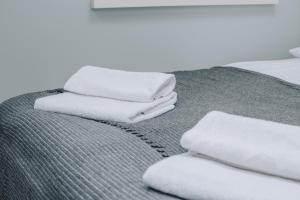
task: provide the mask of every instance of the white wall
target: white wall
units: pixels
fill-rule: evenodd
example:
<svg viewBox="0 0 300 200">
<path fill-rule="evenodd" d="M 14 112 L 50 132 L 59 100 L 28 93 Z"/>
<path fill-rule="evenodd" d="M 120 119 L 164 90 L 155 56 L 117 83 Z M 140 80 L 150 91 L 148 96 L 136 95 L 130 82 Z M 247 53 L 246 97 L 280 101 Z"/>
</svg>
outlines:
<svg viewBox="0 0 300 200">
<path fill-rule="evenodd" d="M 10 97 L 26 92 L 61 87 L 66 79 L 81 66 L 88 64 L 123 69 L 143 71 L 158 71 L 187 70 L 245 60 L 284 58 L 288 56 L 287 50 L 292 47 L 300 46 L 300 0 L 281 0 L 279 6 L 228 6 L 204 7 L 152 8 L 93 10 L 89 8 L 89 0 L 0 0 L 0 102 Z"/>
</svg>

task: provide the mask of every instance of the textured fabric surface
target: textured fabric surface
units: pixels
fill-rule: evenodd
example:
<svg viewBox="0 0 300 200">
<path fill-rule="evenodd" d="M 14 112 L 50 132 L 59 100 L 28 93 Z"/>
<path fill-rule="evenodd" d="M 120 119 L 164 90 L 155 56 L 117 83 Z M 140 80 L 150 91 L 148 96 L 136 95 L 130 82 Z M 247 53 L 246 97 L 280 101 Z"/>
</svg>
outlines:
<svg viewBox="0 0 300 200">
<path fill-rule="evenodd" d="M 209 111 L 216 110 L 239 115 L 296 125 L 300 125 L 300 87 L 268 76 L 238 69 L 225 67 L 187 72 L 176 72 L 178 101 L 175 109 L 159 117 L 132 125 L 121 123 L 103 121 L 99 122 L 72 116 L 33 110 L 33 105 L 36 98 L 59 93 L 59 90 L 28 94 L 13 98 L 1 104 L 0 109 L 0 139 L 1 165 L 0 177 L 1 189 L 0 199 L 40 199 L 77 199 L 107 199 L 111 200 L 124 199 L 140 200 L 145 199 L 177 199 L 146 188 L 142 182 L 143 172 L 151 165 L 164 157 L 185 152 L 180 146 L 179 141 L 183 133 L 195 125 Z"/>
<path fill-rule="evenodd" d="M 269 75 L 275 77 L 279 78 L 288 82 L 300 85 L 300 58 L 292 58 L 290 59 L 275 60 L 257 61 L 252 61 L 244 62 L 232 63 L 225 66 L 227 66 L 234 67 L 242 69 L 249 70 Z"/>
</svg>

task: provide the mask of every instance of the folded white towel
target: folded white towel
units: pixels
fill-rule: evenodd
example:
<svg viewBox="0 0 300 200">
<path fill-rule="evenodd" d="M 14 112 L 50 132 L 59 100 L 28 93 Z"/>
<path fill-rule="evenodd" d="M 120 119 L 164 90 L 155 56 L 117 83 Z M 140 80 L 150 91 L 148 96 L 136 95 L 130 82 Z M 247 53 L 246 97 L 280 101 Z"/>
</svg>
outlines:
<svg viewBox="0 0 300 200">
<path fill-rule="evenodd" d="M 90 96 L 96 96 L 110 98 L 114 99 L 131 101 L 138 102 L 151 102 L 157 99 L 170 95 L 173 91 L 176 84 L 176 80 L 174 75 L 170 74 L 161 73 L 153 72 L 130 72 L 90 66 L 83 67 L 68 80 L 63 88 L 67 91 Z"/>
<path fill-rule="evenodd" d="M 148 119 L 153 118 L 173 109 L 175 104 L 177 100 L 177 94 L 174 92 L 165 97 L 149 103 L 122 101 L 112 99 L 97 97 L 85 96 L 67 92 L 60 94 L 41 98 L 36 100 L 34 107 L 36 109 L 61 113 L 73 115 L 88 118 L 99 120 L 108 120 L 122 122 L 133 123 Z"/>
<path fill-rule="evenodd" d="M 292 56 L 296 57 L 300 58 L 300 47 L 296 47 L 298 48 L 294 48 L 289 51 L 291 55 L 294 55 Z"/>
<path fill-rule="evenodd" d="M 185 154 L 168 158 L 150 167 L 144 175 L 143 180 L 149 186 L 160 191 L 178 196 L 186 199 L 197 200 L 211 199 L 212 200 L 300 200 L 300 184 L 292 181 L 279 178 L 242 170 L 212 161 Z"/>
<path fill-rule="evenodd" d="M 243 168 L 292 179 L 300 180 L 300 127 L 288 125 L 267 121 L 238 116 L 215 111 L 210 113 L 206 116 L 193 128 L 189 131 L 185 133 L 181 140 L 181 145 L 188 150 L 214 158 L 229 164 Z"/>
</svg>

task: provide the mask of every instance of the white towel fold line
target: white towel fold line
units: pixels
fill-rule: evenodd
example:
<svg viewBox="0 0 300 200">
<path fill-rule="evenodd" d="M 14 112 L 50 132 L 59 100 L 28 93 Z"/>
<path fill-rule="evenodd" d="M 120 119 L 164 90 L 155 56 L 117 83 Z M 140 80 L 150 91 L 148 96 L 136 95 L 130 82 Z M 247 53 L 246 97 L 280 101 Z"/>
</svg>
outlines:
<svg viewBox="0 0 300 200">
<path fill-rule="evenodd" d="M 232 165 L 247 169 L 296 180 L 300 180 L 300 127 L 288 125 L 262 120 L 233 115 L 214 111 L 205 116 L 196 126 L 184 134 L 181 140 L 181 145 L 188 150 L 211 157 Z"/>
<path fill-rule="evenodd" d="M 177 100 L 177 94 L 174 92 L 165 97 L 149 103 L 122 101 L 112 99 L 97 97 L 85 96 L 67 92 L 61 94 L 50 96 L 44 97 L 36 100 L 34 107 L 35 109 L 54 112 L 78 116 L 98 120 L 106 120 L 130 123 L 134 123 L 138 122 L 158 116 L 173 109 L 175 104 Z"/>
<path fill-rule="evenodd" d="M 175 75 L 155 72 L 131 72 L 118 70 L 114 70 L 105 68 L 89 66 L 83 67 L 69 79 L 64 86 L 64 90 L 79 94 L 91 96 L 96 96 L 110 98 L 119 100 L 123 100 L 137 102 L 151 102 L 157 99 L 167 96 L 174 91 L 176 83 Z"/>
<path fill-rule="evenodd" d="M 281 200 L 285 199 L 292 200 L 299 200 L 300 196 L 300 184 L 296 182 L 275 177 L 243 170 L 228 166 L 220 163 L 186 154 L 171 157 L 161 161 L 149 168 L 144 175 L 143 178 L 145 184 L 157 190 L 183 198 L 193 200 L 213 199 L 216 200 Z"/>
</svg>

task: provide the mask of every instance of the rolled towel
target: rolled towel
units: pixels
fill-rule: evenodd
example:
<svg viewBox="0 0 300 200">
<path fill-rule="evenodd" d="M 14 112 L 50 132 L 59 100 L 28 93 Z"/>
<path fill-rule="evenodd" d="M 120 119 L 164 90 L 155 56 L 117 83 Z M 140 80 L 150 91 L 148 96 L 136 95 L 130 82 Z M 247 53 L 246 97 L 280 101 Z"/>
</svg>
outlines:
<svg viewBox="0 0 300 200">
<path fill-rule="evenodd" d="M 34 107 L 35 109 L 54 112 L 78 116 L 98 120 L 106 120 L 130 123 L 134 123 L 148 119 L 153 118 L 173 109 L 175 104 L 177 100 L 177 94 L 174 92 L 165 97 L 149 103 L 122 101 L 111 99 L 99 97 L 95 97 L 80 95 L 72 93 L 67 92 L 56 95 L 44 97 L 36 100 Z"/>
<path fill-rule="evenodd" d="M 64 86 L 64 90 L 79 94 L 91 96 L 96 96 L 128 101 L 141 102 L 151 102 L 160 98 L 170 95 L 173 91 L 176 84 L 176 80 L 174 75 L 170 74 L 161 73 L 153 72 L 130 72 L 90 66 L 83 67 L 69 79 Z"/>
<path fill-rule="evenodd" d="M 181 140 L 181 145 L 188 150 L 211 157 L 232 165 L 243 168 L 291 179 L 300 180 L 300 127 L 288 125 L 267 121 L 228 114 L 214 111 L 208 114 L 193 128 L 184 134 Z"/>
<path fill-rule="evenodd" d="M 232 167 L 213 161 L 186 154 L 171 157 L 157 163 L 150 167 L 146 172 L 143 177 L 145 184 L 160 191 L 180 197 L 185 199 L 196 200 L 210 199 L 213 200 L 293 200 L 299 200 L 300 196 L 300 184 L 289 180 L 279 178 L 243 170 Z"/>
</svg>

